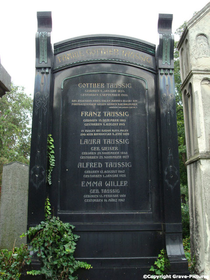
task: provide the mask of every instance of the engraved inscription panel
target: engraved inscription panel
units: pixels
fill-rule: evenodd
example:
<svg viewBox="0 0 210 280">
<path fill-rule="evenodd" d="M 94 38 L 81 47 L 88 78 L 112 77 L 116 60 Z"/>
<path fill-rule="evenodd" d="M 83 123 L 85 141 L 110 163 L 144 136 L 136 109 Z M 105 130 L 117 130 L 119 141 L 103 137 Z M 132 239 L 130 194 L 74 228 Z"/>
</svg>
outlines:
<svg viewBox="0 0 210 280">
<path fill-rule="evenodd" d="M 107 46 L 99 46 L 95 47 L 93 46 L 91 47 L 85 47 L 64 52 L 55 56 L 54 69 L 58 69 L 67 65 L 78 63 L 84 61 L 91 61 L 96 60 L 100 61 L 105 60 L 128 61 L 134 64 L 141 65 L 147 67 L 151 69 L 155 69 L 155 60 L 154 56 L 138 51 L 125 48 L 121 47 Z"/>
<path fill-rule="evenodd" d="M 67 78 L 63 81 L 62 102 L 62 134 L 61 145 L 62 149 L 61 158 L 61 177 L 60 200 L 60 210 L 80 211 L 150 211 L 150 199 L 148 163 L 149 154 L 148 143 L 148 105 L 147 82 L 142 78 L 124 74 L 112 73 L 89 73 L 87 74 Z"/>
</svg>

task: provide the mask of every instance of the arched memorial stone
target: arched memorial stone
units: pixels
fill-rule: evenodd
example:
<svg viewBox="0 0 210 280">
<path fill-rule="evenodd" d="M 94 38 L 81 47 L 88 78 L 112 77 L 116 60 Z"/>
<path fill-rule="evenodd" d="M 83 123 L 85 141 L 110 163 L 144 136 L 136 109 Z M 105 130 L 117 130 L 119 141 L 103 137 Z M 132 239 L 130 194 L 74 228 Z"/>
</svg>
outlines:
<svg viewBox="0 0 210 280">
<path fill-rule="evenodd" d="M 112 35 L 86 36 L 67 40 L 54 45 L 54 54 L 51 53 L 51 46 L 48 40 L 50 26 L 45 29 L 45 22 L 50 22 L 50 14 L 38 13 L 39 28 L 37 38 L 37 66 L 34 113 L 34 130 L 43 128 L 43 133 L 35 133 L 32 137 L 32 151 L 34 155 L 31 166 L 29 213 L 29 226 L 40 222 L 44 217 L 43 203 L 48 193 L 54 213 L 63 220 L 76 226 L 76 231 L 80 237 L 75 256 L 92 264 L 93 269 L 79 272 L 79 279 L 126 279 L 140 280 L 144 274 L 148 274 L 161 249 L 165 248 L 171 263 L 171 273 L 187 273 L 187 262 L 183 253 L 180 203 L 179 176 L 173 67 L 173 39 L 171 33 L 172 15 L 160 15 L 159 22 L 160 44 L 157 51 L 155 45 L 133 38 Z M 56 164 L 52 176 L 52 187 L 48 187 L 44 179 L 46 175 L 46 139 L 48 133 L 52 134 L 55 141 L 55 150 Z M 39 209 L 37 212 L 34 201 L 39 200 Z M 42 23 L 43 14 L 49 20 Z"/>
</svg>

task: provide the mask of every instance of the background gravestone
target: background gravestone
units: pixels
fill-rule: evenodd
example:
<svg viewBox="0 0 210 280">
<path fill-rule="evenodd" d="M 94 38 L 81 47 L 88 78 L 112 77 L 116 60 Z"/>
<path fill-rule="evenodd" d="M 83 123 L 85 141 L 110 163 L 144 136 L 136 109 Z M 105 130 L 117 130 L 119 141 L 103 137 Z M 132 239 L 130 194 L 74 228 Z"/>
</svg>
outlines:
<svg viewBox="0 0 210 280">
<path fill-rule="evenodd" d="M 38 224 L 44 217 L 44 205 L 46 197 L 49 195 L 54 214 L 63 220 L 76 226 L 76 232 L 80 237 L 76 252 L 76 257 L 91 264 L 94 269 L 79 272 L 79 279 L 104 279 L 139 280 L 147 273 L 156 259 L 161 249 L 165 248 L 171 264 L 170 273 L 188 274 L 187 264 L 182 245 L 182 234 L 176 118 L 173 67 L 173 37 L 171 33 L 172 15 L 159 15 L 158 29 L 160 41 L 157 51 L 155 45 L 139 40 L 127 37 L 102 35 L 98 36 L 86 36 L 68 40 L 55 44 L 53 53 L 50 41 L 51 23 L 51 12 L 39 12 L 38 17 L 38 30 L 36 38 L 37 49 L 36 54 L 36 70 L 32 138 L 30 172 L 28 227 Z M 47 136 L 49 132 L 54 137 L 56 164 L 52 176 L 52 187 L 46 183 L 47 165 Z"/>
<path fill-rule="evenodd" d="M 21 239 L 20 235 L 26 232 L 27 228 L 28 189 L 28 178 L 29 168 L 27 165 L 17 162 L 15 162 L 10 164 L 4 165 L 3 170 L 2 185 L 1 200 L 0 223 L 0 249 L 7 249 L 11 250 L 15 244 L 16 248 L 17 247 L 26 242 L 26 238 Z"/>
</svg>

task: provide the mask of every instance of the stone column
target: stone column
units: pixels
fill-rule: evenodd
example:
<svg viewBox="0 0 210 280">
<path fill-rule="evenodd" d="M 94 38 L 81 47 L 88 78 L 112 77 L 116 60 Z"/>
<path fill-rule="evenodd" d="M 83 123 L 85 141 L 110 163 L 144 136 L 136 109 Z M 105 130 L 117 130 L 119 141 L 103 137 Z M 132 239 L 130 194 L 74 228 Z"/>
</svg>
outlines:
<svg viewBox="0 0 210 280">
<path fill-rule="evenodd" d="M 165 238 L 166 250 L 170 263 L 170 273 L 172 274 L 183 273 L 180 275 L 188 275 L 188 264 L 184 252 L 182 241 L 181 207 L 180 194 L 179 169 L 178 156 L 177 130 L 175 93 L 174 78 L 174 63 L 173 56 L 174 44 L 172 32 L 172 15 L 166 14 L 160 14 L 159 17 L 158 27 L 159 37 L 159 45 L 157 51 L 158 77 L 159 102 L 160 112 L 160 139 L 162 162 L 161 160 L 162 174 L 163 196 L 164 205 L 163 210 L 165 233 Z"/>
<path fill-rule="evenodd" d="M 1 199 L 0 224 L 0 249 L 7 249 L 11 250 L 15 244 L 16 248 L 17 247 L 26 242 L 26 238 L 22 239 L 20 237 L 21 234 L 26 232 L 27 228 L 27 219 L 28 197 L 28 182 L 29 168 L 27 165 L 17 162 L 15 162 L 10 164 L 4 165 L 3 170 L 2 190 Z"/>
<path fill-rule="evenodd" d="M 180 61 L 182 84 L 182 92 L 184 108 L 185 127 L 187 151 L 187 167 L 189 195 L 190 219 L 191 247 L 191 252 L 196 261 L 196 269 L 199 274 L 204 275 L 210 275 L 210 44 L 210 32 L 209 28 L 210 20 L 210 3 L 209 3 L 189 21 L 186 28 L 183 33 L 178 46 L 180 54 Z"/>
<path fill-rule="evenodd" d="M 47 172 L 47 138 L 49 133 L 50 119 L 50 108 L 52 108 L 51 99 L 52 99 L 51 90 L 52 77 L 51 68 L 53 63 L 52 58 L 52 54 L 51 35 L 52 25 L 51 12 L 37 12 L 38 28 L 36 35 L 36 72 L 35 76 L 34 99 L 33 107 L 32 130 L 31 147 L 29 179 L 29 192 L 28 215 L 28 227 L 34 226 L 40 223 L 45 218 L 44 211 L 45 200 L 47 196 L 47 186 L 46 182 Z"/>
</svg>

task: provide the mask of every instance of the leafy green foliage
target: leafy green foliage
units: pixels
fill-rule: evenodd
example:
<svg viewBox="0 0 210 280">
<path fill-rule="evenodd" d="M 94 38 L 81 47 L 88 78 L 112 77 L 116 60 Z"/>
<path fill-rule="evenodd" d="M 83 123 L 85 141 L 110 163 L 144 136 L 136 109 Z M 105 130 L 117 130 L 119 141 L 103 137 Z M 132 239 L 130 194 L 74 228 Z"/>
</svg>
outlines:
<svg viewBox="0 0 210 280">
<path fill-rule="evenodd" d="M 184 239 L 189 238 L 190 234 L 189 223 L 190 223 L 189 218 L 188 191 L 187 184 L 187 172 L 185 163 L 186 161 L 186 151 L 185 134 L 184 121 L 183 106 L 181 89 L 181 85 L 180 66 L 179 53 L 177 48 L 178 42 L 175 42 L 174 55 L 174 74 L 175 82 L 176 102 L 177 122 L 178 142 L 179 154 L 180 176 L 181 190 L 181 194 L 187 202 L 181 204 L 182 219 L 183 237 Z M 186 22 L 184 22 L 182 26 L 181 26 L 176 30 L 176 34 L 180 36 L 184 30 L 186 26 Z"/>
<path fill-rule="evenodd" d="M 181 204 L 182 220 L 182 226 L 183 234 L 183 238 L 188 238 L 190 235 L 190 227 L 189 210 L 189 204 L 187 203 L 183 203 Z"/>
<path fill-rule="evenodd" d="M 51 206 L 48 197 L 45 204 L 46 220 L 41 222 L 40 224 L 35 227 L 31 227 L 26 234 L 29 238 L 31 247 L 30 250 L 35 253 L 36 253 L 41 262 L 41 270 L 35 270 L 26 272 L 31 275 L 43 275 L 47 279 L 55 279 L 59 280 L 64 279 L 76 280 L 77 276 L 72 275 L 80 268 L 90 269 L 92 265 L 90 265 L 85 262 L 78 261 L 74 259 L 74 254 L 76 247 L 76 243 L 79 237 L 72 232 L 75 227 L 67 223 L 63 223 L 60 219 L 55 217 L 51 217 Z"/>
<path fill-rule="evenodd" d="M 48 184 L 51 185 L 52 183 L 51 177 L 53 169 L 55 166 L 55 157 L 54 153 L 55 155 L 54 148 L 55 148 L 54 145 L 54 140 L 51 134 L 49 134 L 48 137 L 47 141 L 48 157 L 48 177 L 47 175 Z"/>
<path fill-rule="evenodd" d="M 30 149 L 31 123 L 32 111 L 32 98 L 24 93 L 24 88 L 12 85 L 11 92 L 7 92 L 0 100 L 0 188 L 1 184 L 2 172 L 3 164 L 6 164 L 10 162 L 17 161 L 24 163 L 29 163 Z"/>
<path fill-rule="evenodd" d="M 188 189 L 186 185 L 181 185 L 181 197 L 182 201 L 181 206 L 182 222 L 183 238 L 185 239 L 189 237 L 190 237 L 190 224 L 189 211 L 188 194 Z"/>
<path fill-rule="evenodd" d="M 78 276 L 72 276 L 79 268 L 83 268 L 88 269 L 92 267 L 86 263 L 74 259 L 74 254 L 76 247 L 76 243 L 79 237 L 72 232 L 73 226 L 68 223 L 63 223 L 59 218 L 53 217 L 46 221 L 42 222 L 35 227 L 30 228 L 27 234 L 31 240 L 30 245 L 32 246 L 31 250 L 36 253 L 39 258 L 41 262 L 41 269 L 37 271 L 30 271 L 26 273 L 33 275 L 44 275 L 46 279 L 65 279 L 76 280 Z"/>
<path fill-rule="evenodd" d="M 190 225 L 189 210 L 188 193 L 188 187 L 185 185 L 181 185 L 181 199 L 182 201 L 181 206 L 182 222 L 183 238 L 185 239 L 189 237 L 190 237 Z"/>
<path fill-rule="evenodd" d="M 12 251 L 5 249 L 0 250 L 0 279 L 11 280 L 17 280 L 20 278 L 23 267 L 31 264 L 31 257 L 35 252 L 41 263 L 41 270 L 35 270 L 27 271 L 27 274 L 34 276 L 36 275 L 40 275 L 44 276 L 44 279 L 52 279 L 61 280 L 63 279 L 76 280 L 77 276 L 73 274 L 80 268 L 89 269 L 92 267 L 85 262 L 75 260 L 74 255 L 77 241 L 79 237 L 71 232 L 75 227 L 67 223 L 63 223 L 59 218 L 51 217 L 51 205 L 48 197 L 45 204 L 46 220 L 35 227 L 30 228 L 27 233 L 23 234 L 21 237 L 28 235 L 30 242 L 30 249 L 28 249 L 27 245 L 22 245 L 18 248 L 15 247 Z M 31 250 L 32 254 L 29 254 Z"/>
<path fill-rule="evenodd" d="M 186 237 L 188 238 L 183 239 L 183 245 L 185 253 L 185 255 L 188 261 L 188 264 L 191 260 L 191 257 L 190 248 L 191 250 L 190 245 L 190 237 Z"/>
<path fill-rule="evenodd" d="M 169 269 L 170 265 L 169 261 L 167 257 L 166 251 L 163 249 L 162 249 L 159 254 L 157 260 L 155 262 L 153 267 L 152 265 L 149 271 L 156 273 L 153 275 L 165 275 Z M 163 278 L 159 278 L 157 279 L 161 279 Z"/>
<path fill-rule="evenodd" d="M 47 198 L 45 202 L 45 220 L 48 220 L 51 216 L 51 206 L 49 198 Z"/>
<path fill-rule="evenodd" d="M 22 244 L 19 248 L 15 248 L 11 251 L 10 251 L 6 249 L 2 249 L 0 252 L 0 279 L 15 280 L 19 279 L 21 275 L 21 271 L 24 265 L 26 264 L 30 264 L 31 260 L 30 259 L 29 252 L 27 246 Z"/>
<path fill-rule="evenodd" d="M 195 272 L 195 258 L 192 258 L 191 255 L 190 239 L 190 238 L 189 236 L 184 239 L 183 240 L 183 244 L 185 255 L 188 261 L 188 267 L 190 272 L 193 273 Z"/>
<path fill-rule="evenodd" d="M 174 55 L 174 74 L 175 84 L 176 104 L 177 124 L 178 142 L 179 156 L 180 176 L 180 183 L 183 185 L 187 185 L 187 172 L 185 163 L 186 161 L 186 151 L 185 134 L 184 121 L 183 106 L 181 88 L 180 66 L 179 53 L 177 47 L 178 42 L 175 42 Z"/>
<path fill-rule="evenodd" d="M 183 203 L 181 204 L 182 218 L 182 222 L 183 234 L 183 238 L 186 238 L 190 236 L 190 232 L 189 223 L 190 223 L 189 218 L 189 207 L 188 203 Z"/>
</svg>

